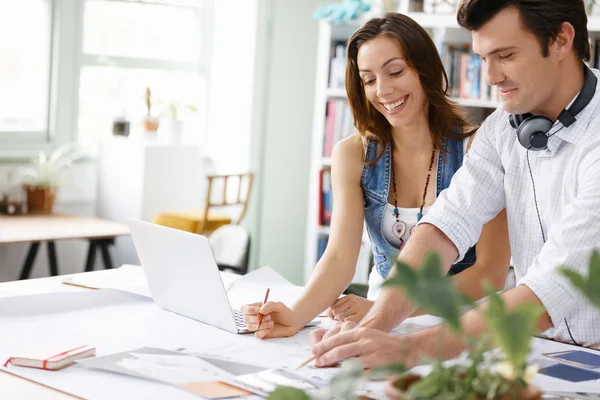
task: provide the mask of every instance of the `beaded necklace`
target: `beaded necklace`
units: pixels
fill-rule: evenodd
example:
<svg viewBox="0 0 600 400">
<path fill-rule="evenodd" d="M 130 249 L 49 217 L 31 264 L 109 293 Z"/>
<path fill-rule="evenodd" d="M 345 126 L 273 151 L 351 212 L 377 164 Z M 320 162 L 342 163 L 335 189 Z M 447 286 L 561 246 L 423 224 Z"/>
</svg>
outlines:
<svg viewBox="0 0 600 400">
<path fill-rule="evenodd" d="M 404 244 L 403 236 L 406 231 L 407 227 L 405 222 L 399 220 L 399 210 L 397 204 L 397 195 L 395 174 L 394 153 L 394 147 L 392 141 L 391 150 L 391 177 L 392 181 L 394 209 L 393 213 L 396 219 L 392 229 L 394 234 L 400 241 L 400 248 L 402 248 Z M 423 216 L 423 210 L 427 193 L 436 152 L 436 146 L 434 146 L 432 153 L 424 190 L 421 203 L 417 217 L 418 222 Z"/>
</svg>

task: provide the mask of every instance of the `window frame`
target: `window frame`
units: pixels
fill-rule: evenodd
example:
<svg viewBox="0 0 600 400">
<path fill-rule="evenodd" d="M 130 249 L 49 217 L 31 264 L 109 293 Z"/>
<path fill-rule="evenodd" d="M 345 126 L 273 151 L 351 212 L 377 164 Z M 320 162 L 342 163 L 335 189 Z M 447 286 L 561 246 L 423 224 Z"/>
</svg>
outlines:
<svg viewBox="0 0 600 400">
<path fill-rule="evenodd" d="M 35 132 L 0 132 L 0 160 L 25 160 L 35 156 L 41 151 L 48 152 L 55 148 L 74 141 L 78 140 L 79 96 L 81 69 L 87 66 L 106 66 L 107 61 L 113 66 L 119 68 L 135 69 L 139 68 L 155 70 L 192 72 L 197 73 L 205 79 L 207 89 L 205 95 L 208 101 L 210 86 L 210 68 L 212 49 L 212 22 L 213 0 L 203 0 L 198 7 L 201 13 L 202 51 L 203 57 L 198 61 L 173 61 L 83 54 L 83 36 L 84 0 L 48 0 L 50 4 L 49 10 L 51 19 L 49 86 L 46 130 Z M 149 3 L 173 6 L 177 5 L 155 1 L 137 1 L 141 4 Z M 110 0 L 115 1 L 132 3 L 132 0 Z M 181 7 L 190 7 L 185 4 Z"/>
</svg>

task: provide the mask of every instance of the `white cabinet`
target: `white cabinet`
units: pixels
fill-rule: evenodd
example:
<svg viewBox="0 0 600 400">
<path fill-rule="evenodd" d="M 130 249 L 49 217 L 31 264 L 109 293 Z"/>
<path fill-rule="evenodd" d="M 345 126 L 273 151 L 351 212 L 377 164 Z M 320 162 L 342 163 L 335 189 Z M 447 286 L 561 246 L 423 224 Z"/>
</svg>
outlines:
<svg viewBox="0 0 600 400">
<path fill-rule="evenodd" d="M 149 143 L 129 138 L 114 137 L 100 145 L 99 158 L 97 216 L 119 222 L 127 222 L 127 218 L 132 218 L 152 221 L 156 214 L 163 211 L 176 211 L 202 208 L 204 204 L 206 185 L 207 164 L 198 146 L 193 146 Z M 130 237 L 124 237 L 117 241 L 115 249 L 115 265 L 139 262 Z"/>
</svg>

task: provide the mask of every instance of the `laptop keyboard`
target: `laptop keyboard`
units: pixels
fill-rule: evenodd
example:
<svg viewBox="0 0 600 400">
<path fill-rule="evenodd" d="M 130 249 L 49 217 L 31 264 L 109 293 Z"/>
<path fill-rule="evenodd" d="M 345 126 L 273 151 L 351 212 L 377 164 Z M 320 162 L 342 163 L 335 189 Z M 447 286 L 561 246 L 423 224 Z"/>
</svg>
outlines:
<svg viewBox="0 0 600 400">
<path fill-rule="evenodd" d="M 243 313 L 239 311 L 232 308 L 232 313 L 233 311 L 234 318 L 236 325 L 239 329 L 247 329 L 247 325 L 244 319 L 244 317 Z"/>
</svg>

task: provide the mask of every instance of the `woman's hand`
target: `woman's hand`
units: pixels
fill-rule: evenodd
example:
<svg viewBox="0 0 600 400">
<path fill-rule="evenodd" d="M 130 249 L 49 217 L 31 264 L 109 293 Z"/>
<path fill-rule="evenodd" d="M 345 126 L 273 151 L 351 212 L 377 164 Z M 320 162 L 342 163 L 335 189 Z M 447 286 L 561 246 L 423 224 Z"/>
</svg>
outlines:
<svg viewBox="0 0 600 400">
<path fill-rule="evenodd" d="M 350 294 L 336 300 L 333 304 L 327 311 L 328 317 L 343 322 L 349 321 L 354 322 L 360 322 L 374 304 L 374 302 L 353 294 Z"/>
<path fill-rule="evenodd" d="M 244 314 L 244 318 L 249 330 L 255 333 L 255 337 L 262 339 L 266 338 L 285 337 L 294 335 L 299 329 L 295 321 L 293 311 L 284 304 L 280 302 L 267 302 L 266 304 L 258 303 L 249 304 L 242 306 L 240 311 Z M 263 316 L 259 327 L 258 321 L 261 313 Z"/>
</svg>

